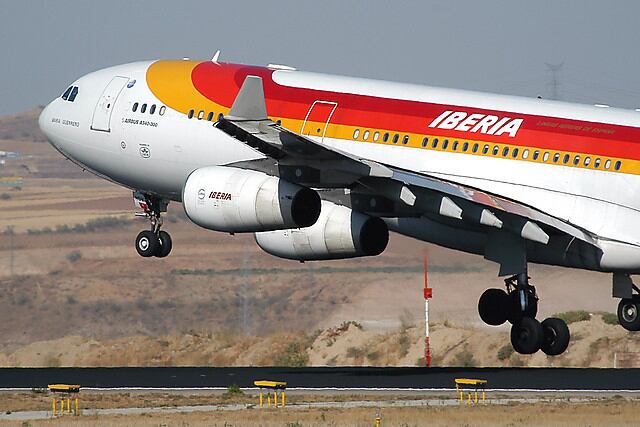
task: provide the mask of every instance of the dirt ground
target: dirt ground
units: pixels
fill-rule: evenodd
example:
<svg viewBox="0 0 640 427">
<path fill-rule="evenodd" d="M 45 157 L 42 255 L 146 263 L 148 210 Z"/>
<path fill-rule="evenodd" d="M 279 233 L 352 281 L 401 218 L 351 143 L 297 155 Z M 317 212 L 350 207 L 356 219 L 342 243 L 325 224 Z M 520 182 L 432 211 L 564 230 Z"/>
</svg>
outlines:
<svg viewBox="0 0 640 427">
<path fill-rule="evenodd" d="M 374 426 L 376 415 L 380 414 L 381 426 L 532 426 L 540 427 L 547 426 L 567 427 L 580 426 L 637 426 L 638 402 L 614 399 L 588 403 L 557 403 L 514 404 L 505 406 L 486 405 L 474 407 L 441 407 L 385 408 L 315 409 L 291 408 L 272 410 L 249 409 L 234 411 L 222 411 L 198 413 L 119 415 L 108 415 L 69 417 L 37 421 L 24 421 L 21 426 L 126 426 L 147 427 L 195 426 L 298 427 L 343 426 L 347 427 Z M 0 421 L 0 425 L 21 425 L 15 422 Z"/>
</svg>

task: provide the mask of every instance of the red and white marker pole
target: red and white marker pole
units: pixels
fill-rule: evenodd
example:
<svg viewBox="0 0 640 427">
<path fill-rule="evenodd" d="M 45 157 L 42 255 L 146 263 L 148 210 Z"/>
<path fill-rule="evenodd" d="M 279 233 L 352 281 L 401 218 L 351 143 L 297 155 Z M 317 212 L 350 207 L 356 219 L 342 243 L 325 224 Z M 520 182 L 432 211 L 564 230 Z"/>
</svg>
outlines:
<svg viewBox="0 0 640 427">
<path fill-rule="evenodd" d="M 424 257 L 424 289 L 425 311 L 425 357 L 425 361 L 426 367 L 431 367 L 431 353 L 430 349 L 429 326 L 429 299 L 432 298 L 432 289 L 428 287 L 427 259 L 426 254 Z"/>
</svg>

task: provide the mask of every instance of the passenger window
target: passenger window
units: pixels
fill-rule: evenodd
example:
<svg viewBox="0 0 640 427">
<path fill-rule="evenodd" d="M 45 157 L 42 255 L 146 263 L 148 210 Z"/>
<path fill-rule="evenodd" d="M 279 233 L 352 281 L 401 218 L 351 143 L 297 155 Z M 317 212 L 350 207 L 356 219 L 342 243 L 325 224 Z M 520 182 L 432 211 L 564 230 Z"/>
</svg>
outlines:
<svg viewBox="0 0 640 427">
<path fill-rule="evenodd" d="M 505 157 L 508 155 L 509 151 L 509 147 L 504 147 L 502 152 L 502 156 Z"/>
<path fill-rule="evenodd" d="M 487 144 L 483 146 L 482 154 L 487 154 L 489 150 L 489 145 Z"/>
<path fill-rule="evenodd" d="M 585 157 L 584 162 L 584 166 L 589 166 L 589 165 L 591 161 L 590 157 Z"/>
<path fill-rule="evenodd" d="M 389 134 L 388 132 L 384 134 L 383 137 L 383 142 L 387 142 L 389 138 Z"/>
<path fill-rule="evenodd" d="M 443 150 L 446 150 L 448 146 L 449 142 L 448 138 L 447 140 L 446 138 L 443 142 L 442 147 Z"/>
<path fill-rule="evenodd" d="M 616 171 L 620 170 L 621 166 L 621 161 L 616 161 L 614 168 Z"/>
<path fill-rule="evenodd" d="M 518 148 L 514 148 L 513 152 L 512 153 L 512 158 L 517 158 L 519 151 L 519 149 Z"/>
<path fill-rule="evenodd" d="M 523 159 L 527 159 L 529 156 L 529 151 L 530 150 L 527 149 L 523 150 L 522 157 Z"/>
<path fill-rule="evenodd" d="M 378 141 L 380 134 L 377 130 L 375 133 L 374 131 L 373 138 L 373 142 Z"/>
<path fill-rule="evenodd" d="M 360 129 L 355 129 L 353 135 L 353 139 L 356 140 L 358 139 L 360 133 Z"/>
<path fill-rule="evenodd" d="M 202 110 L 200 110 L 197 117 L 198 120 L 202 120 L 204 117 L 204 111 Z"/>
<path fill-rule="evenodd" d="M 162 115 L 160 116 L 164 115 L 165 111 L 166 111 L 166 107 L 165 106 L 161 106 L 159 110 L 159 115 Z"/>
<path fill-rule="evenodd" d="M 70 95 L 69 93 L 68 101 L 73 102 L 74 102 L 76 97 L 78 93 L 78 87 L 74 86 L 72 89 Z"/>
<path fill-rule="evenodd" d="M 594 166 L 595 168 L 599 168 L 601 164 L 601 160 L 600 158 L 596 158 L 594 162 Z"/>
<path fill-rule="evenodd" d="M 453 151 L 457 151 L 459 143 L 456 139 L 452 145 L 452 149 Z"/>
<path fill-rule="evenodd" d="M 428 143 L 428 137 L 424 137 L 422 141 L 422 147 L 427 147 Z"/>
<path fill-rule="evenodd" d="M 477 152 L 479 148 L 479 144 L 475 143 L 473 146 L 472 151 L 474 153 L 476 153 Z"/>
<path fill-rule="evenodd" d="M 392 140 L 394 144 L 398 142 L 399 138 L 399 134 L 394 134 L 393 139 L 394 140 Z"/>
<path fill-rule="evenodd" d="M 188 114 L 188 118 L 191 119 L 193 118 L 195 112 L 192 108 L 191 110 L 189 110 Z"/>
<path fill-rule="evenodd" d="M 402 141 L 403 145 L 406 145 L 409 141 L 409 137 L 410 136 L 406 135 L 404 136 Z"/>
<path fill-rule="evenodd" d="M 533 160 L 537 160 L 539 157 L 540 152 L 537 149 L 535 152 L 534 150 L 533 156 Z"/>
<path fill-rule="evenodd" d="M 574 165 L 578 165 L 580 161 L 580 156 L 578 155 L 577 154 L 574 158 L 573 163 Z"/>
<path fill-rule="evenodd" d="M 492 155 L 494 155 L 494 156 L 498 154 L 499 150 L 499 146 L 495 145 L 497 146 L 494 146 L 492 151 Z"/>
<path fill-rule="evenodd" d="M 63 99 L 66 101 L 67 100 L 70 93 L 72 89 L 72 87 L 71 86 L 67 88 L 61 97 Z"/>
<path fill-rule="evenodd" d="M 549 152 L 545 152 L 543 156 L 543 162 L 547 162 L 550 156 Z"/>
<path fill-rule="evenodd" d="M 365 130 L 363 134 L 363 139 L 364 141 L 368 140 L 369 136 L 370 136 L 370 132 L 369 130 Z"/>
<path fill-rule="evenodd" d="M 611 160 L 609 159 L 607 159 L 604 164 L 604 168 L 607 169 L 609 169 L 611 165 Z"/>
<path fill-rule="evenodd" d="M 464 142 L 463 146 L 462 147 L 462 151 L 465 152 L 467 151 L 469 146 L 468 142 Z"/>
<path fill-rule="evenodd" d="M 565 154 L 563 158 L 563 164 L 567 164 L 570 158 L 570 155 L 569 154 Z"/>
<path fill-rule="evenodd" d="M 152 115 L 155 113 L 156 109 L 156 105 L 154 104 L 152 105 L 151 105 L 149 113 Z"/>
<path fill-rule="evenodd" d="M 438 138 L 434 138 L 432 142 L 432 148 L 434 148 L 434 149 L 438 147 L 438 142 L 439 142 Z"/>
<path fill-rule="evenodd" d="M 553 162 L 556 163 L 557 163 L 560 158 L 560 154 L 559 153 L 555 153 L 553 157 Z"/>
<path fill-rule="evenodd" d="M 214 112 L 209 112 L 207 118 L 208 121 L 212 121 L 212 120 L 214 116 Z"/>
<path fill-rule="evenodd" d="M 132 111 L 135 112 L 137 111 L 138 107 L 139 104 L 137 102 L 133 104 Z"/>
<path fill-rule="evenodd" d="M 147 104 L 145 103 L 146 104 L 142 104 L 141 108 L 140 112 L 141 110 L 141 113 L 145 113 L 146 112 Z"/>
</svg>

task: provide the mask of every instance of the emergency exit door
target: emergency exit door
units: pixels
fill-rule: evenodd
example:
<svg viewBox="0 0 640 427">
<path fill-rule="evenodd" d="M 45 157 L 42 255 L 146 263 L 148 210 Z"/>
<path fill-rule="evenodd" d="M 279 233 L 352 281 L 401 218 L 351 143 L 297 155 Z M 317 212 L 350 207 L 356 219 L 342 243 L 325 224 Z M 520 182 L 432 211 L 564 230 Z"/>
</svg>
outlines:
<svg viewBox="0 0 640 427">
<path fill-rule="evenodd" d="M 124 87 L 129 81 L 128 77 L 115 76 L 107 86 L 99 99 L 94 111 L 91 128 L 92 130 L 110 132 L 110 122 L 112 113 L 117 99 Z"/>
<path fill-rule="evenodd" d="M 322 141 L 326 134 L 328 125 L 337 107 L 337 103 L 328 101 L 315 100 L 310 108 L 304 120 L 301 132 L 303 135 L 319 137 Z"/>
</svg>

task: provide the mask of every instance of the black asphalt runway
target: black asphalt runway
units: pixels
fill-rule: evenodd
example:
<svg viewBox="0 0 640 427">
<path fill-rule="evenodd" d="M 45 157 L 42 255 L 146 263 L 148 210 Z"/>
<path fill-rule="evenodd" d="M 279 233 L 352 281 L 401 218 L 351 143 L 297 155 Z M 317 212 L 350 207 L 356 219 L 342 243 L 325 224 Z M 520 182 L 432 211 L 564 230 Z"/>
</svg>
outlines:
<svg viewBox="0 0 640 427">
<path fill-rule="evenodd" d="M 253 380 L 267 380 L 286 381 L 289 388 L 420 389 L 454 389 L 454 378 L 475 378 L 488 380 L 488 389 L 531 390 L 640 391 L 640 369 L 516 368 L 352 368 L 345 367 L 335 368 L 254 368 L 168 367 L 164 368 L 0 368 L 0 388 L 39 388 L 55 383 L 79 384 L 83 387 L 100 388 L 191 388 L 224 387 L 235 384 L 241 387 L 253 387 Z"/>
</svg>

